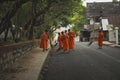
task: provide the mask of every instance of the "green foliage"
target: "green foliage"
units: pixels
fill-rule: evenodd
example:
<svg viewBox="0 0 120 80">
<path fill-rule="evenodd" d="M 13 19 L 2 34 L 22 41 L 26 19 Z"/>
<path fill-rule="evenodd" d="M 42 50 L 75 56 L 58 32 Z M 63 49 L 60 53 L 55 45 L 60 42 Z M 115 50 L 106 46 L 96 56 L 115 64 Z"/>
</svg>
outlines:
<svg viewBox="0 0 120 80">
<path fill-rule="evenodd" d="M 82 29 L 83 29 L 84 24 L 88 24 L 88 22 L 86 16 L 86 11 L 85 13 L 86 9 L 82 4 L 79 4 L 79 5 L 75 10 L 72 17 L 69 17 L 69 21 L 73 24 L 75 25 L 72 27 L 73 31 L 75 31 L 78 36 L 80 31 Z"/>
<path fill-rule="evenodd" d="M 33 1 L 35 4 L 34 13 L 35 11 L 35 17 L 36 21 L 35 24 L 40 24 L 38 25 L 32 25 L 34 26 L 33 30 L 34 28 L 34 33 L 35 39 L 37 35 L 37 38 L 40 37 L 41 33 L 46 29 L 50 29 L 50 34 L 53 34 L 53 31 L 60 27 L 60 26 L 65 27 L 69 24 L 74 24 L 73 30 L 76 32 L 80 32 L 79 31 L 83 26 L 83 25 L 87 23 L 85 15 L 85 8 L 86 7 L 82 6 L 82 1 L 80 0 L 29 0 L 29 1 L 23 4 L 16 13 L 14 17 L 10 20 L 12 20 L 12 24 L 16 25 L 18 27 L 22 27 L 33 17 L 32 15 L 31 17 L 33 8 L 32 5 Z M 7 10 L 5 12 L 2 10 L 1 10 L 4 6 L 3 4 L 1 9 L 0 7 L 0 12 L 3 12 L 1 13 L 0 13 L 0 17 L 4 15 L 4 13 L 6 13 L 9 9 L 12 4 L 10 3 L 6 3 L 5 8 L 7 8 L 3 10 Z M 30 22 L 29 24 L 31 24 Z"/>
<path fill-rule="evenodd" d="M 2 4 L 0 4 L 0 22 L 2 18 L 12 6 L 13 2 L 9 1 L 7 2 L 6 2 Z"/>
<path fill-rule="evenodd" d="M 112 2 L 118 2 L 120 0 L 112 0 Z"/>
<path fill-rule="evenodd" d="M 17 27 L 21 27 L 24 26 L 27 21 L 31 18 L 31 13 L 30 15 L 31 11 L 31 2 L 30 1 L 26 3 L 22 5 L 22 6 L 18 11 L 14 17 L 12 19 L 13 24 L 17 26 Z"/>
</svg>

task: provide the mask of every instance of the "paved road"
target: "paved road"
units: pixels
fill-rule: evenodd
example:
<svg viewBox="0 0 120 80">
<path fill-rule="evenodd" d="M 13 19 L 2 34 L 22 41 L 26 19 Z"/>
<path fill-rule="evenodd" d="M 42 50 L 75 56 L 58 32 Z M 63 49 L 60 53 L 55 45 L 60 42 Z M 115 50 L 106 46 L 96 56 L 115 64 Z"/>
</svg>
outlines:
<svg viewBox="0 0 120 80">
<path fill-rule="evenodd" d="M 50 52 L 53 54 L 53 55 L 48 65 L 48 69 L 44 74 L 44 79 L 42 80 L 120 80 L 120 48 L 115 48 L 107 46 L 104 46 L 103 49 L 98 49 L 96 42 L 89 47 L 88 47 L 86 42 L 80 43 L 82 42 L 76 42 L 75 50 L 68 53 L 64 53 L 62 52 L 55 53 L 55 51 Z"/>
</svg>

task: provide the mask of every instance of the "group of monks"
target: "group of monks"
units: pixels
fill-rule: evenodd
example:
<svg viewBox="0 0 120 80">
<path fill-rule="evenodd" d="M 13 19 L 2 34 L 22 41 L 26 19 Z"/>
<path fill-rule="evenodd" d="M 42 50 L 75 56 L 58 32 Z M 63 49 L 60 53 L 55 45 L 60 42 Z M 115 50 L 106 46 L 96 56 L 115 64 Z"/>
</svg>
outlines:
<svg viewBox="0 0 120 80">
<path fill-rule="evenodd" d="M 58 33 L 58 38 L 59 46 L 58 50 L 63 49 L 65 51 L 73 50 L 74 48 L 74 44 L 75 32 L 71 31 L 70 30 L 69 28 L 68 32 L 66 29 L 63 33 L 63 31 L 60 33 Z"/>
<path fill-rule="evenodd" d="M 58 33 L 58 38 L 59 46 L 58 50 L 64 49 L 62 50 L 66 51 L 73 50 L 74 48 L 74 44 L 75 32 L 71 31 L 70 30 L 69 28 L 68 32 L 66 29 L 63 33 L 63 31 L 60 33 Z M 40 48 L 43 48 L 43 51 L 47 51 L 48 49 L 48 41 L 49 37 L 48 30 L 44 30 L 46 31 L 42 34 L 40 45 Z M 101 31 L 99 31 L 98 38 L 98 44 L 99 48 L 102 48 L 103 44 L 104 33 Z"/>
<path fill-rule="evenodd" d="M 66 51 L 74 49 L 74 44 L 75 32 L 71 31 L 70 30 L 69 28 L 68 32 L 66 29 L 63 33 L 63 30 L 60 34 L 59 32 L 58 35 L 59 49 L 57 50 L 64 49 L 62 50 Z M 40 45 L 40 48 L 43 48 L 43 51 L 47 51 L 48 47 L 48 39 L 49 37 L 48 30 L 44 30 L 46 31 L 42 34 Z"/>
</svg>

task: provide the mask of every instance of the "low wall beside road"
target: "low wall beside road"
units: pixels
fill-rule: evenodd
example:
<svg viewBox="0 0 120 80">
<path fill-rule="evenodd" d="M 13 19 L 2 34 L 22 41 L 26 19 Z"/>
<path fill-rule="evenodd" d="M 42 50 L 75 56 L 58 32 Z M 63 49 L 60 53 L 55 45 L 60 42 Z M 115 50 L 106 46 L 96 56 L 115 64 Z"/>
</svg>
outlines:
<svg viewBox="0 0 120 80">
<path fill-rule="evenodd" d="M 0 47 L 0 73 L 11 66 L 12 66 L 12 64 L 22 56 L 23 56 L 28 53 L 28 52 L 34 48 L 36 48 L 39 44 L 39 40 L 33 40 L 35 41 L 31 40 L 33 41 L 29 41 L 17 43 L 9 45 L 1 46 Z"/>
</svg>

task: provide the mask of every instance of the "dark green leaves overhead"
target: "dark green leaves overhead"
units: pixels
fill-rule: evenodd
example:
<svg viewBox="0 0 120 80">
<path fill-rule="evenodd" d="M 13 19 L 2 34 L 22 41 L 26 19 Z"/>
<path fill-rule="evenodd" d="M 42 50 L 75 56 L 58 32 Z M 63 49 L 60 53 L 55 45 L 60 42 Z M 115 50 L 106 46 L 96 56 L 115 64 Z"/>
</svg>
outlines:
<svg viewBox="0 0 120 80">
<path fill-rule="evenodd" d="M 69 24 L 75 24 L 77 27 L 80 23 L 82 21 L 80 20 L 85 18 L 85 7 L 82 6 L 82 1 L 80 0 L 13 0 L 9 2 L 9 1 L 6 0 L 1 2 L 6 4 L 4 5 L 0 5 L 0 35 L 6 28 L 10 28 L 8 27 L 10 26 L 4 27 L 5 22 L 11 22 L 18 27 L 23 27 L 23 29 L 27 30 L 28 33 L 32 35 L 31 33 L 40 33 L 39 31 L 46 29 L 54 29 L 50 27 L 52 27 L 57 28 L 56 29 L 61 26 L 65 27 Z M 77 16 L 76 19 L 72 19 L 76 16 Z M 5 6 L 6 6 L 5 9 L 4 7 Z M 3 8 L 4 8 L 4 10 L 2 10 Z M 81 24 L 83 24 L 82 22 Z"/>
</svg>

